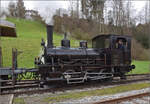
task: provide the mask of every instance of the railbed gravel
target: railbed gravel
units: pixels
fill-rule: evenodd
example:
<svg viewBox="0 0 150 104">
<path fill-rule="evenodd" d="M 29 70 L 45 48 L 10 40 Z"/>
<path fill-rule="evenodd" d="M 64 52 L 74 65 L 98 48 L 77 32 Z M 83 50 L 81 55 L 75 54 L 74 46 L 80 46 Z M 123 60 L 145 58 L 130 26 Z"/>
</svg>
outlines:
<svg viewBox="0 0 150 104">
<path fill-rule="evenodd" d="M 79 89 L 81 88 L 73 89 L 74 90 L 70 89 L 63 91 L 57 91 L 53 93 L 51 92 L 46 92 L 42 94 L 37 94 L 39 93 L 35 94 L 29 95 L 25 94 L 22 94 L 17 97 L 29 97 L 38 96 L 38 97 L 42 96 L 46 96 L 51 95 L 56 96 L 60 94 L 67 93 L 79 92 L 86 91 L 98 90 L 99 89 L 110 88 L 122 85 L 129 85 L 127 84 L 120 84 L 118 85 L 107 85 L 109 86 L 104 85 L 98 86 L 94 86 L 89 88 L 85 88 Z M 18 91 L 26 91 L 26 90 L 29 91 L 30 90 L 37 89 L 39 88 L 30 88 L 27 90 L 27 89 L 22 89 L 24 90 L 18 89 Z M 142 81 L 143 84 L 144 83 L 150 83 L 150 81 Z M 141 83 L 141 81 L 137 82 L 136 83 L 138 83 L 136 84 Z M 135 82 L 133 82 L 134 84 L 135 84 Z M 131 82 L 130 84 L 132 84 Z"/>
<path fill-rule="evenodd" d="M 48 92 L 41 94 L 36 94 L 28 95 L 24 94 L 17 97 L 19 98 L 23 98 L 25 102 L 25 104 L 90 104 L 94 102 L 97 102 L 101 100 L 111 99 L 125 96 L 137 94 L 150 91 L 150 88 L 146 88 L 141 90 L 137 90 L 121 93 L 113 95 L 98 96 L 94 96 L 86 97 L 79 99 L 71 99 L 61 102 L 57 102 L 51 103 L 43 102 L 42 99 L 53 96 L 57 96 L 64 93 L 70 93 L 74 92 L 89 91 L 99 89 L 108 88 L 118 86 L 120 85 L 112 85 L 110 86 L 101 86 L 90 88 L 77 89 L 71 90 L 71 89 L 63 91 L 58 91 L 54 93 Z M 142 83 L 149 83 L 150 81 L 143 81 Z M 128 101 L 129 103 L 122 103 L 125 104 L 130 104 L 130 102 Z M 135 82 L 137 83 L 141 83 L 142 82 Z M 127 84 L 123 84 L 121 85 L 125 85 Z M 132 104 L 132 101 L 131 103 Z"/>
<path fill-rule="evenodd" d="M 71 100 L 67 100 L 67 101 L 52 103 L 55 104 L 90 104 L 101 101 L 112 99 L 123 97 L 127 96 L 132 95 L 138 94 L 146 92 L 150 92 L 150 88 L 146 88 L 144 89 L 131 91 L 120 93 L 112 95 L 99 96 L 95 96 L 85 97 L 80 99 L 72 100 L 74 99 Z M 138 100 L 142 102 L 138 102 L 139 104 L 143 104 L 145 103 L 140 100 Z M 125 104 L 130 104 L 129 102 L 130 102 L 129 100 L 128 102 L 128 103 Z M 130 103 L 132 104 L 134 103 Z M 148 102 L 147 104 L 149 104 Z"/>
</svg>

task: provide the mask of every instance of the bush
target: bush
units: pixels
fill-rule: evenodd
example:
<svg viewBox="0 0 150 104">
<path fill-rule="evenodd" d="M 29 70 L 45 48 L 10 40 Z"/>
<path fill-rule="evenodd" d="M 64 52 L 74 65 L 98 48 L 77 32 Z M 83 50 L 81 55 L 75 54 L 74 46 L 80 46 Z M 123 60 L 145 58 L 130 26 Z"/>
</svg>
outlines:
<svg viewBox="0 0 150 104">
<path fill-rule="evenodd" d="M 149 27 L 146 23 L 145 25 L 139 24 L 141 25 L 138 25 L 135 29 L 133 33 L 133 35 L 135 38 L 143 47 L 147 49 L 150 48 L 149 43 L 149 28 L 147 27 Z"/>
<path fill-rule="evenodd" d="M 139 44 L 133 37 L 132 42 L 132 48 L 131 52 L 132 56 L 132 59 L 139 60 L 149 60 L 149 54 L 148 50 L 144 49 L 141 44 Z"/>
</svg>

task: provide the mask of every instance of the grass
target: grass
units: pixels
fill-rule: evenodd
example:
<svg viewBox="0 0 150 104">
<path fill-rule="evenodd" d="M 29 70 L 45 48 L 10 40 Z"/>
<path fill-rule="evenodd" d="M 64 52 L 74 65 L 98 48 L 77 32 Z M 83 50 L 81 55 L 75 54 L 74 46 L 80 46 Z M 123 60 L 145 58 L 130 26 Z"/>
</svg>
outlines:
<svg viewBox="0 0 150 104">
<path fill-rule="evenodd" d="M 53 103 L 54 102 L 58 102 L 69 99 L 77 99 L 90 96 L 98 96 L 107 95 L 119 93 L 133 90 L 139 90 L 145 88 L 150 87 L 150 83 L 139 83 L 137 84 L 122 85 L 120 86 L 110 88 L 98 89 L 99 90 L 85 91 L 80 92 L 68 93 L 64 93 L 57 96 L 51 97 L 47 97 L 43 99 L 45 102 Z"/>
<path fill-rule="evenodd" d="M 3 59 L 3 63 L 4 67 L 11 67 L 11 63 L 12 58 L 11 53 L 12 55 L 12 48 L 17 48 L 18 50 L 23 52 L 18 58 L 18 67 L 23 67 L 30 68 L 34 67 L 34 58 L 38 56 L 40 53 L 41 45 L 40 47 L 41 39 L 42 38 L 44 38 L 46 41 L 46 27 L 42 24 L 40 22 L 28 20 L 12 18 L 7 18 L 7 20 L 12 22 L 16 24 L 17 38 L 15 38 L 1 37 L 1 41 L 0 43 L 2 47 Z M 60 40 L 64 37 L 61 35 L 57 35 L 59 34 L 54 33 L 54 45 L 56 46 L 60 46 Z M 79 45 L 78 42 L 80 41 L 73 39 L 71 39 L 71 45 L 75 47 Z"/>
<path fill-rule="evenodd" d="M 79 92 L 63 93 L 56 95 L 54 94 L 53 96 L 52 94 L 48 95 L 47 96 L 42 98 L 42 99 L 39 100 L 44 103 L 44 102 L 47 103 L 52 104 L 50 103 L 65 101 L 65 100 L 74 99 L 74 100 L 76 99 L 80 99 L 86 97 L 93 96 L 97 96 L 110 95 L 124 92 L 129 91 L 135 90 L 139 90 L 141 89 L 150 87 L 150 83 L 138 83 L 134 84 L 122 85 L 118 86 L 109 88 L 97 89 L 98 90 L 83 91 Z M 25 96 L 24 98 L 25 99 L 22 98 L 15 98 L 14 100 L 14 104 L 19 104 L 20 104 L 20 103 L 17 103 L 20 101 L 21 103 L 21 104 L 25 104 L 24 103 L 24 102 L 26 98 Z M 35 98 L 33 97 L 31 97 L 30 99 Z M 36 96 L 34 97 L 36 98 Z"/>
<path fill-rule="evenodd" d="M 137 61 L 135 60 L 131 63 L 133 64 L 137 67 L 134 69 L 132 69 L 134 70 L 128 73 L 130 74 L 139 74 L 150 73 L 150 62 L 148 61 Z"/>
<path fill-rule="evenodd" d="M 13 103 L 18 104 L 25 104 L 25 102 L 23 98 L 15 98 L 13 102 Z"/>
</svg>

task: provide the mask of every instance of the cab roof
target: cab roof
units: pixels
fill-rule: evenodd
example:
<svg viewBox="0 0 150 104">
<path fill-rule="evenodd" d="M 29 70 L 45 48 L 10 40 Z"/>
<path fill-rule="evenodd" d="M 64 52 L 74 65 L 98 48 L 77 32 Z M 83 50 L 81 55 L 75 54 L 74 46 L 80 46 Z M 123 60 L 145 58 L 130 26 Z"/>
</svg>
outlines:
<svg viewBox="0 0 150 104">
<path fill-rule="evenodd" d="M 112 37 L 125 38 L 131 38 L 131 36 L 126 35 L 122 35 L 110 34 L 100 34 L 102 35 L 98 35 L 92 38 L 92 40 L 94 40 L 98 38 L 104 37 L 107 38 Z"/>
</svg>

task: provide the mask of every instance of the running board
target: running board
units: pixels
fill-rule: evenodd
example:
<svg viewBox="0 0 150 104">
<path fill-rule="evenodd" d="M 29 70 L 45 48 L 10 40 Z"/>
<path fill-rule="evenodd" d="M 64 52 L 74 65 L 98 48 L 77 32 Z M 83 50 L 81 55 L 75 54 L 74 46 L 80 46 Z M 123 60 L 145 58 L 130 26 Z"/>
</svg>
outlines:
<svg viewBox="0 0 150 104">
<path fill-rule="evenodd" d="M 97 80 L 109 78 L 112 78 L 112 76 L 108 77 L 87 77 L 88 79 L 93 80 Z"/>
<path fill-rule="evenodd" d="M 84 82 L 88 80 L 86 79 L 95 80 L 104 79 L 108 78 L 112 78 L 113 76 L 113 74 L 111 73 L 87 73 L 89 72 L 84 73 L 85 74 L 82 76 L 80 76 L 80 74 L 83 74 L 83 73 L 80 72 L 74 72 L 72 73 L 64 73 L 64 77 L 67 81 L 67 84 L 81 83 L 85 83 Z M 81 77 L 73 77 L 74 75 L 78 75 Z"/>
</svg>

